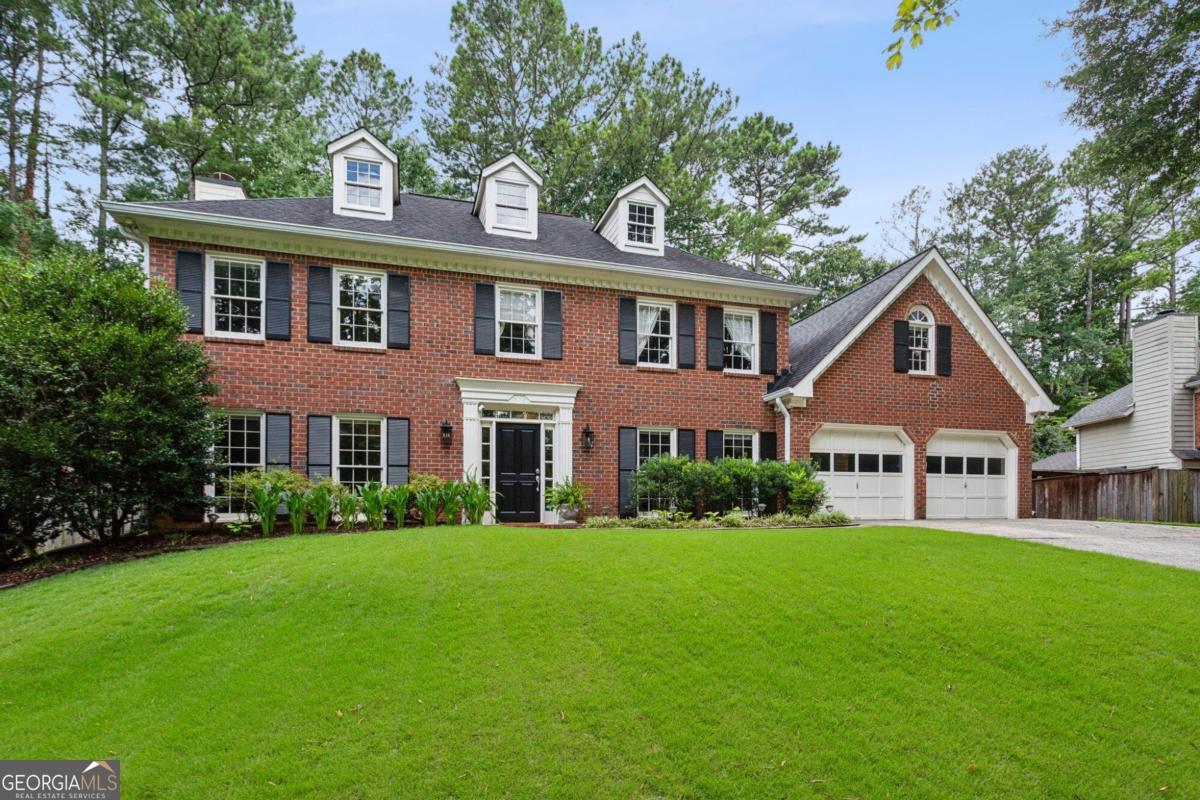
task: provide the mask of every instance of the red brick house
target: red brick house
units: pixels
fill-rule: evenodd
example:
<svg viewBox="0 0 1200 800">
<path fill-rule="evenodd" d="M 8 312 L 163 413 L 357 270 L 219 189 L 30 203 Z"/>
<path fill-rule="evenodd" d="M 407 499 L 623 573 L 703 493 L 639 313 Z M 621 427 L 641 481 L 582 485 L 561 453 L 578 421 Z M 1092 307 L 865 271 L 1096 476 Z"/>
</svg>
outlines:
<svg viewBox="0 0 1200 800">
<path fill-rule="evenodd" d="M 1003 459 L 1005 495 L 984 510 L 1012 516 L 1028 513 L 1030 421 L 1053 406 L 936 252 L 930 250 L 789 329 L 788 312 L 813 291 L 665 246 L 663 221 L 670 200 L 644 176 L 621 189 L 597 223 L 537 211 L 541 178 L 514 154 L 483 169 L 474 203 L 400 192 L 394 155 L 368 132 L 358 131 L 328 145 L 335 182 L 333 197 L 248 199 L 234 182 L 198 179 L 189 201 L 105 204 L 120 226 L 145 244 L 147 274 L 177 288 L 189 314 L 189 336 L 201 342 L 215 363 L 226 432 L 222 453 L 230 472 L 260 466 L 286 467 L 350 484 L 406 482 L 410 471 L 483 478 L 497 491 L 500 521 L 555 521 L 544 490 L 570 474 L 592 486 L 592 513 L 636 513 L 627 478 L 645 458 L 668 452 L 698 457 L 817 458 L 827 466 L 835 503 L 860 516 L 921 516 L 927 513 L 926 458 L 938 453 L 949 476 L 960 455 L 968 484 L 981 457 L 988 480 L 995 458 Z M 216 496 L 217 511 L 229 510 L 229 499 Z"/>
</svg>

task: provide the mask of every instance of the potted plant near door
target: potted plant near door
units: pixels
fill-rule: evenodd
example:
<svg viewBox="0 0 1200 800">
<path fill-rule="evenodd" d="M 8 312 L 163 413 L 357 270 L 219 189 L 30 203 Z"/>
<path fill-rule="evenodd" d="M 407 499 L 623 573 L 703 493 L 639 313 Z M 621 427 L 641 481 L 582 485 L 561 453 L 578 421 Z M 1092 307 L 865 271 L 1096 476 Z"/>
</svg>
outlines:
<svg viewBox="0 0 1200 800">
<path fill-rule="evenodd" d="M 569 476 L 564 481 L 554 484 L 551 488 L 549 494 L 549 502 L 551 506 L 556 508 L 560 520 L 571 523 L 575 523 L 586 504 L 586 495 L 590 492 L 590 488 Z"/>
</svg>

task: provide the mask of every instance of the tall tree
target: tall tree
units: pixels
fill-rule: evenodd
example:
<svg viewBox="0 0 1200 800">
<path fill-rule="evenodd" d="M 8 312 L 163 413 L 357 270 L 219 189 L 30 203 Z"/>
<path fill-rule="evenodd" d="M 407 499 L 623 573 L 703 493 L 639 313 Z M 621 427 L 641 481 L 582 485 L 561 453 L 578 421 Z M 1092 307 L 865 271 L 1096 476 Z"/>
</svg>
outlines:
<svg viewBox="0 0 1200 800">
<path fill-rule="evenodd" d="M 923 250 L 932 243 L 935 228 L 930 208 L 931 194 L 925 186 L 918 185 L 892 205 L 889 215 L 876 223 L 882 227 L 881 238 L 886 247 L 901 258 L 907 258 Z"/>
<path fill-rule="evenodd" d="M 867 255 L 855 242 L 844 242 L 824 248 L 812 254 L 799 253 L 794 282 L 818 291 L 803 307 L 797 310 L 797 318 L 807 315 L 831 301 L 859 288 L 895 265 L 882 257 Z"/>
<path fill-rule="evenodd" d="M 32 210 L 39 176 L 39 165 L 50 123 L 46 98 L 60 78 L 56 73 L 58 55 L 63 46 L 52 4 L 43 0 L 3 0 L 0 5 L 0 97 L 5 113 L 4 139 L 7 151 L 6 194 L 8 200 L 28 202 Z"/>
<path fill-rule="evenodd" d="M 751 271 L 790 277 L 793 251 L 801 245 L 815 251 L 831 237 L 845 233 L 847 229 L 829 224 L 828 210 L 840 204 L 849 190 L 841 185 L 837 165 L 841 150 L 833 145 L 800 144 L 791 124 L 757 112 L 743 119 L 725 140 L 724 161 L 732 206 L 727 223 L 735 255 Z"/>
</svg>

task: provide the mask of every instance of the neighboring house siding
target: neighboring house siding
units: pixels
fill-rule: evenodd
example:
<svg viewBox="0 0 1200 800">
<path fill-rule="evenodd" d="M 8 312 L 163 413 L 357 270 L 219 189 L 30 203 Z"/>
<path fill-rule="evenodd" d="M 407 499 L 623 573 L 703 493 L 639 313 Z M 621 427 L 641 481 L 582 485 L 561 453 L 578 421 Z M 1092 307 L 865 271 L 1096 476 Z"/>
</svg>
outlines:
<svg viewBox="0 0 1200 800">
<path fill-rule="evenodd" d="M 794 458 L 808 458 L 810 437 L 825 423 L 900 426 L 914 443 L 915 516 L 925 517 L 925 459 L 928 442 L 939 429 L 993 431 L 1007 434 L 1019 448 L 1017 515 L 1031 516 L 1031 427 L 1026 421 L 1025 403 L 958 320 L 926 277 L 919 277 L 814 384 L 814 396 L 805 407 L 791 409 L 793 424 L 792 450 Z M 936 323 L 953 326 L 953 367 L 951 376 L 917 376 L 893 371 L 893 321 L 906 318 L 910 308 L 921 304 L 933 313 Z"/>
<path fill-rule="evenodd" d="M 291 413 L 291 467 L 302 472 L 307 462 L 306 416 L 357 413 L 411 419 L 410 470 L 459 479 L 463 470 L 462 435 L 463 408 L 455 377 L 580 384 L 574 413 L 573 474 L 592 488 L 590 514 L 616 514 L 618 499 L 618 429 L 623 426 L 667 426 L 695 431 L 697 458 L 706 458 L 704 431 L 739 428 L 782 435 L 778 414 L 761 400 L 771 375 L 731 375 L 704 369 L 706 309 L 716 301 L 666 297 L 695 307 L 696 368 L 667 370 L 618 364 L 618 298 L 646 293 L 514 280 L 497 282 L 526 284 L 563 291 L 563 359 L 530 361 L 475 354 L 472 334 L 475 281 L 497 281 L 473 275 L 426 270 L 153 239 L 150 257 L 151 275 L 174 287 L 176 249 L 245 254 L 291 264 L 291 341 L 233 341 L 189 334 L 186 338 L 201 342 L 216 366 L 216 407 Z M 410 275 L 410 349 L 361 349 L 307 341 L 307 282 L 309 265 L 370 267 Z M 780 370 L 787 366 L 787 312 L 782 307 L 759 307 L 777 315 L 776 352 Z M 595 448 L 584 452 L 578 442 L 585 425 L 595 432 Z M 441 421 L 453 424 L 453 444 L 444 447 L 438 440 Z"/>
</svg>

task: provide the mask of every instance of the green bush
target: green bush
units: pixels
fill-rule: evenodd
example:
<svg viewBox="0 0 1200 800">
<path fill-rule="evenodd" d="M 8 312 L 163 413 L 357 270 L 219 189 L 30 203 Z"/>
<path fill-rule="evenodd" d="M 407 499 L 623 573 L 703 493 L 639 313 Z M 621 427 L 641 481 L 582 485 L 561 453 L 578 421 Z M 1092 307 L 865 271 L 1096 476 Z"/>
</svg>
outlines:
<svg viewBox="0 0 1200 800">
<path fill-rule="evenodd" d="M 272 470 L 256 469 L 238 473 L 225 482 L 226 491 L 232 496 L 243 496 L 251 514 L 257 519 L 263 536 L 268 536 L 273 532 L 278 515 L 280 505 L 293 493 L 303 493 L 307 481 L 305 477 L 288 469 L 276 469 Z"/>
<path fill-rule="evenodd" d="M 385 503 L 393 518 L 396 529 L 403 528 L 411 495 L 411 487 L 406 484 L 389 486 L 385 492 Z"/>
<path fill-rule="evenodd" d="M 550 506 L 554 508 L 563 508 L 582 512 L 586 505 L 586 497 L 591 491 L 590 487 L 581 481 L 577 481 L 571 475 L 563 480 L 553 485 L 548 492 L 547 499 Z"/>
<path fill-rule="evenodd" d="M 812 514 L 809 519 L 809 523 L 815 525 L 824 525 L 835 526 L 846 525 L 850 523 L 850 518 L 843 512 L 835 510 L 836 511 L 821 512 Z"/>
<path fill-rule="evenodd" d="M 685 471 L 692 462 L 685 456 L 660 455 L 648 460 L 632 474 L 630 481 L 630 492 L 632 498 L 654 498 L 666 507 L 692 511 L 695 494 L 685 478 Z"/>
<path fill-rule="evenodd" d="M 609 516 L 599 515 L 597 516 L 591 516 L 584 522 L 583 527 L 597 529 L 606 529 L 627 527 L 628 523 L 626 520 L 616 516 Z"/>
<path fill-rule="evenodd" d="M 460 481 L 445 481 L 442 486 L 440 496 L 444 519 L 448 525 L 461 525 L 463 504 L 463 485 Z"/>
<path fill-rule="evenodd" d="M 412 472 L 408 484 L 413 495 L 427 489 L 432 489 L 439 490 L 445 481 L 438 476 L 426 473 Z"/>
<path fill-rule="evenodd" d="M 352 529 L 356 526 L 359 509 L 359 498 L 354 492 L 346 490 L 338 493 L 338 511 L 339 517 L 338 528 L 343 530 Z"/>
<path fill-rule="evenodd" d="M 792 514 L 809 516 L 821 509 L 827 498 L 827 491 L 823 482 L 816 478 L 816 466 L 810 461 L 794 461 L 787 464 L 791 479 L 791 485 L 787 492 L 787 508 Z"/>
<path fill-rule="evenodd" d="M 471 477 L 463 482 L 462 497 L 463 504 L 468 524 L 473 525 L 481 525 L 487 512 L 495 510 L 489 487 L 480 480 Z"/>
<path fill-rule="evenodd" d="M 381 484 L 376 481 L 370 481 L 358 487 L 360 505 L 369 530 L 383 530 L 386 511 L 386 503 L 384 489 Z"/>
<path fill-rule="evenodd" d="M 293 490 L 286 493 L 285 500 L 290 526 L 293 534 L 301 534 L 306 523 L 308 514 L 308 498 L 307 491 Z"/>
<path fill-rule="evenodd" d="M 334 483 L 328 478 L 323 478 L 318 482 L 311 485 L 307 495 L 308 510 L 312 514 L 317 530 L 321 532 L 327 530 L 329 522 L 332 516 L 336 496 L 342 487 Z"/>
<path fill-rule="evenodd" d="M 428 527 L 435 526 L 442 504 L 442 498 L 441 481 L 436 485 L 428 485 L 415 493 L 414 504 L 421 516 L 423 526 Z"/>
</svg>

